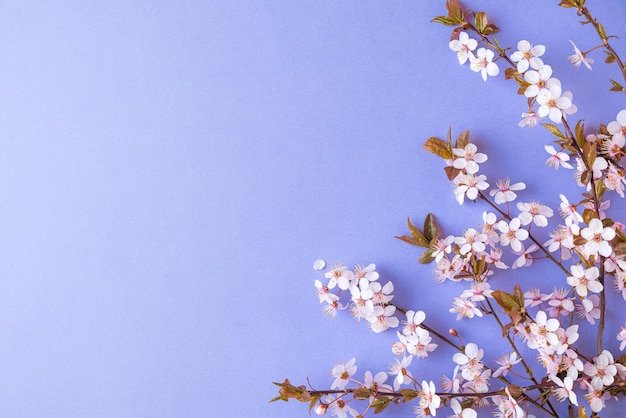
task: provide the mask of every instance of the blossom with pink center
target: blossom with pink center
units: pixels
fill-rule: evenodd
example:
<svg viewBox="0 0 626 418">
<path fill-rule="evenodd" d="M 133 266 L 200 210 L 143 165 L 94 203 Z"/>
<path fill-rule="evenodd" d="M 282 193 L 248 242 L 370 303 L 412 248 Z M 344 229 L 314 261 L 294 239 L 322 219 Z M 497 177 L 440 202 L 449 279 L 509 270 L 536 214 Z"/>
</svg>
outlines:
<svg viewBox="0 0 626 418">
<path fill-rule="evenodd" d="M 457 313 L 457 321 L 464 317 L 471 319 L 475 316 L 482 317 L 483 313 L 477 307 L 475 303 L 465 298 L 455 297 L 453 300 L 452 307 L 448 311 L 452 313 Z"/>
<path fill-rule="evenodd" d="M 492 291 L 489 284 L 483 281 L 484 282 L 473 282 L 470 289 L 465 290 L 461 295 L 462 298 L 466 298 L 474 302 L 484 301 L 487 297 L 491 298 Z"/>
<path fill-rule="evenodd" d="M 551 208 L 548 207 L 537 202 L 532 202 L 526 203 L 518 202 L 517 207 L 521 212 L 518 217 L 523 225 L 527 225 L 532 222 L 536 225 L 540 227 L 545 227 L 548 223 L 547 218 L 553 216 L 553 212 Z"/>
<path fill-rule="evenodd" d="M 539 311 L 535 318 L 535 322 L 530 324 L 530 332 L 528 335 L 528 340 L 527 344 L 530 349 L 544 348 L 550 345 L 559 345 L 559 339 L 556 333 L 560 326 L 559 322 L 556 318 L 547 319 L 547 314 L 543 311 Z"/>
<path fill-rule="evenodd" d="M 455 353 L 453 356 L 453 361 L 460 366 L 463 378 L 466 380 L 472 380 L 474 376 L 481 373 L 484 368 L 484 364 L 481 362 L 484 355 L 484 350 L 479 348 L 475 343 L 468 343 L 465 348 L 463 353 Z"/>
<path fill-rule="evenodd" d="M 540 305 L 551 297 L 552 294 L 542 294 L 539 288 L 534 288 L 524 294 L 524 307 L 535 307 Z"/>
<path fill-rule="evenodd" d="M 529 234 L 527 230 L 521 228 L 521 222 L 519 218 L 513 218 L 508 224 L 505 220 L 498 222 L 498 228 L 501 234 L 500 237 L 500 244 L 504 246 L 510 245 L 514 252 L 518 252 L 522 250 L 522 242 L 528 238 Z"/>
<path fill-rule="evenodd" d="M 623 171 L 618 168 L 617 166 L 610 162 L 608 171 L 605 176 L 604 184 L 608 190 L 612 190 L 617 192 L 620 197 L 624 198 L 624 191 L 626 183 L 626 179 L 624 178 Z"/>
<path fill-rule="evenodd" d="M 531 266 L 534 260 L 532 253 L 536 252 L 540 248 L 535 244 L 531 244 L 528 248 L 524 249 L 517 253 L 519 257 L 514 261 L 512 265 L 512 269 L 515 269 L 523 267 L 527 267 Z"/>
<path fill-rule="evenodd" d="M 543 147 L 549 155 L 550 153 L 550 157 L 546 160 L 545 164 L 556 169 L 557 169 L 561 166 L 569 169 L 573 169 L 572 165 L 568 163 L 570 156 L 564 152 L 560 151 L 558 153 L 552 145 L 547 145 Z"/>
<path fill-rule="evenodd" d="M 465 170 L 468 174 L 476 174 L 479 170 L 479 163 L 484 163 L 488 158 L 486 154 L 477 152 L 477 148 L 475 144 L 469 143 L 463 148 L 452 148 L 453 154 L 457 157 L 453 162 L 453 167 L 461 170 Z"/>
<path fill-rule="evenodd" d="M 499 359 L 495 360 L 500 366 L 493 374 L 494 378 L 501 375 L 505 377 L 511 369 L 513 365 L 520 363 L 522 359 L 517 357 L 517 353 L 511 352 L 512 353 L 502 355 Z"/>
<path fill-rule="evenodd" d="M 457 186 L 454 191 L 455 196 L 459 204 L 463 204 L 465 197 L 471 200 L 476 200 L 480 191 L 485 190 L 490 186 L 486 181 L 486 175 L 481 175 L 459 174 L 454 180 L 455 185 Z"/>
<path fill-rule="evenodd" d="M 499 74 L 499 68 L 497 64 L 493 61 L 495 54 L 492 50 L 484 48 L 479 48 L 476 52 L 476 56 L 470 59 L 470 69 L 476 72 L 480 72 L 482 77 L 483 81 L 486 81 L 488 76 L 495 76 Z"/>
<path fill-rule="evenodd" d="M 579 319 L 586 319 L 591 325 L 595 325 L 595 319 L 600 319 L 600 298 L 596 295 L 591 295 L 586 298 L 582 299 L 581 304 L 576 306 L 576 313 Z"/>
<path fill-rule="evenodd" d="M 521 115 L 523 119 L 518 123 L 518 126 L 522 127 L 526 126 L 530 128 L 535 128 L 540 118 L 534 111 L 530 111 L 528 112 L 523 112 Z"/>
<path fill-rule="evenodd" d="M 435 263 L 439 263 L 445 255 L 451 253 L 451 245 L 454 241 L 454 236 L 448 236 L 443 239 L 437 239 L 431 247 L 432 255 L 435 259 Z"/>
<path fill-rule="evenodd" d="M 548 305 L 550 306 L 547 310 L 548 314 L 552 317 L 567 316 L 576 309 L 573 301 L 575 298 L 569 296 L 570 292 L 570 289 L 560 288 L 561 289 L 554 288 L 548 300 Z"/>
<path fill-rule="evenodd" d="M 593 266 L 587 269 L 580 265 L 573 265 L 570 269 L 572 273 L 572 276 L 568 276 L 567 281 L 569 285 L 575 288 L 577 294 L 581 297 L 585 298 L 589 292 L 598 293 L 603 290 L 603 285 L 597 280 L 599 276 L 599 271 L 597 267 Z"/>
<path fill-rule="evenodd" d="M 617 368 L 614 363 L 614 359 L 611 353 L 607 350 L 604 350 L 595 358 L 593 363 L 589 362 L 584 365 L 584 373 L 591 378 L 591 386 L 596 390 L 600 390 L 607 386 L 611 385 L 614 381 L 615 376 L 617 373 Z"/>
<path fill-rule="evenodd" d="M 458 39 L 450 41 L 449 48 L 454 51 L 457 52 L 457 56 L 460 64 L 463 65 L 469 59 L 474 57 L 471 51 L 475 50 L 478 44 L 477 40 L 469 38 L 467 32 L 460 32 Z"/>
<path fill-rule="evenodd" d="M 588 402 L 590 407 L 593 412 L 598 413 L 605 408 L 605 401 L 611 397 L 610 393 L 597 390 L 588 382 L 582 379 L 581 385 L 586 385 L 588 390 L 587 394 L 583 395 L 584 399 Z"/>
<path fill-rule="evenodd" d="M 343 290 L 347 290 L 350 286 L 350 284 L 354 277 L 353 272 L 343 265 L 339 264 L 336 264 L 325 273 L 325 277 L 329 279 L 328 286 L 329 289 L 332 289 L 337 286 Z"/>
<path fill-rule="evenodd" d="M 613 159 L 619 159 L 623 154 L 622 149 L 626 144 L 626 138 L 620 129 L 626 129 L 626 128 L 618 127 L 614 126 L 613 129 L 618 131 L 609 138 L 603 139 L 601 146 L 601 152 L 607 155 Z"/>
<path fill-rule="evenodd" d="M 353 417 L 357 417 L 360 413 L 353 408 L 352 408 L 347 401 L 343 400 L 340 396 L 336 397 L 332 395 L 324 395 L 322 398 L 323 404 L 319 405 L 327 405 L 327 407 L 320 410 L 319 412 L 325 413 L 329 407 L 332 415 L 338 418 L 347 418 L 348 414 Z"/>
<path fill-rule="evenodd" d="M 495 196 L 495 202 L 498 204 L 502 204 L 507 202 L 511 202 L 517 198 L 517 193 L 516 195 L 515 191 L 525 190 L 526 186 L 523 182 L 513 183 L 515 184 L 510 184 L 510 179 L 506 178 L 507 179 L 499 179 L 496 183 L 497 189 L 494 189 L 489 192 L 489 196 Z"/>
<path fill-rule="evenodd" d="M 583 219 L 581 215 L 577 213 L 576 209 L 576 205 L 570 203 L 566 197 L 562 194 L 559 194 L 561 200 L 559 212 L 566 222 L 570 222 L 576 224 L 583 222 Z"/>
<path fill-rule="evenodd" d="M 510 57 L 513 62 L 517 63 L 517 70 L 520 74 L 523 73 L 529 69 L 529 67 L 536 70 L 541 68 L 544 64 L 540 58 L 545 52 L 545 46 L 541 45 L 532 46 L 527 40 L 520 40 L 517 45 L 518 51 L 514 52 Z"/>
<path fill-rule="evenodd" d="M 416 311 L 410 310 L 406 312 L 407 319 L 405 322 L 405 326 L 402 331 L 404 335 L 415 334 L 420 324 L 425 320 L 426 316 L 423 311 Z"/>
<path fill-rule="evenodd" d="M 585 65 L 591 71 L 591 64 L 595 61 L 591 58 L 587 57 L 586 53 L 580 51 L 571 39 L 570 42 L 574 48 L 574 54 L 568 57 L 571 63 L 577 68 L 579 67 L 581 63 Z"/>
<path fill-rule="evenodd" d="M 479 232 L 472 228 L 468 228 L 461 237 L 456 237 L 454 241 L 460 248 L 460 254 L 465 255 L 471 252 L 477 254 L 482 252 L 486 249 L 485 243 L 487 240 L 487 236 Z"/>
<path fill-rule="evenodd" d="M 584 245 L 584 251 L 587 256 L 600 254 L 601 256 L 608 257 L 614 252 L 609 242 L 614 238 L 616 234 L 615 230 L 609 227 L 604 227 L 601 220 L 594 218 L 589 222 L 589 226 L 580 230 L 580 235 L 587 241 Z"/>
</svg>

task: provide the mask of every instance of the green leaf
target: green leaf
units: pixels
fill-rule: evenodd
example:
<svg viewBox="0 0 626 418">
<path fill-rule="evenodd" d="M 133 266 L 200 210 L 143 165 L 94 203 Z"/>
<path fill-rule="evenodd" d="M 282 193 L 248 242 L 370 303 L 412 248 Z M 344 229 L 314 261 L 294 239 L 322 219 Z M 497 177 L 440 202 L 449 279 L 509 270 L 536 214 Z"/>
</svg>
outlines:
<svg viewBox="0 0 626 418">
<path fill-rule="evenodd" d="M 428 213 L 425 219 L 424 224 L 424 235 L 426 239 L 430 242 L 439 238 L 440 234 L 438 225 L 437 225 L 435 217 L 432 213 Z"/>
<path fill-rule="evenodd" d="M 411 389 L 401 389 L 400 392 L 403 398 L 403 403 L 407 402 L 419 396 L 419 392 L 416 391 Z"/>
<path fill-rule="evenodd" d="M 562 139 L 567 139 L 567 138 L 560 130 L 556 125 L 551 124 L 547 123 L 543 123 L 542 126 L 543 126 L 554 135 Z"/>
<path fill-rule="evenodd" d="M 584 124 L 583 120 L 579 120 L 576 125 L 575 128 L 575 134 L 578 145 L 582 147 L 586 142 L 586 139 L 584 133 Z"/>
<path fill-rule="evenodd" d="M 571 0 L 563 0 L 557 5 L 565 8 L 577 8 L 576 4 Z"/>
<path fill-rule="evenodd" d="M 417 240 L 411 236 L 407 236 L 406 235 L 402 236 L 394 236 L 394 238 L 398 239 L 407 243 L 415 246 L 422 247 L 422 246 L 419 240 Z"/>
<path fill-rule="evenodd" d="M 377 414 L 384 411 L 390 403 L 390 399 L 385 398 L 387 399 L 377 399 L 373 401 L 370 405 L 374 410 L 374 413 Z"/>
<path fill-rule="evenodd" d="M 610 91 L 615 91 L 622 92 L 624 91 L 624 87 L 620 84 L 618 83 L 614 80 L 610 79 L 612 86 L 609 90 Z"/>
<path fill-rule="evenodd" d="M 605 59 L 605 63 L 609 64 L 614 62 L 616 61 L 616 57 L 612 53 L 608 51 L 604 51 L 606 55 L 607 55 Z"/>
<path fill-rule="evenodd" d="M 592 167 L 595 161 L 597 156 L 596 149 L 596 145 L 585 142 L 582 148 L 584 158 L 587 163 L 589 167 Z"/>
<path fill-rule="evenodd" d="M 477 29 L 480 33 L 483 33 L 488 24 L 488 21 L 487 16 L 485 12 L 476 12 L 474 16 L 475 25 Z"/>
<path fill-rule="evenodd" d="M 431 20 L 431 22 L 440 23 L 446 26 L 454 26 L 458 24 L 456 21 L 448 17 L 444 16 L 437 16 Z"/>
<path fill-rule="evenodd" d="M 435 260 L 435 259 L 432 254 L 433 254 L 433 250 L 429 249 L 422 253 L 418 261 L 419 261 L 420 264 L 428 264 Z"/>
</svg>

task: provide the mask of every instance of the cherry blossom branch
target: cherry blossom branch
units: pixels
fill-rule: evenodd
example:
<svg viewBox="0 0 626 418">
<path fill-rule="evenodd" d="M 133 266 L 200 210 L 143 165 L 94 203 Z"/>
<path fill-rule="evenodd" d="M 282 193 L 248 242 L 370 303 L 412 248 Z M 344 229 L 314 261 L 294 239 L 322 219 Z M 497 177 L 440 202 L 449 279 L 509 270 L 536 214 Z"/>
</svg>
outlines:
<svg viewBox="0 0 626 418">
<path fill-rule="evenodd" d="M 587 23 L 591 24 L 594 28 L 599 36 L 608 54 L 609 60 L 614 60 L 620 69 L 624 82 L 626 82 L 626 69 L 623 62 L 608 40 L 611 36 L 607 36 L 603 25 L 595 18 L 593 16 L 588 8 L 583 6 L 579 5 L 577 9 L 577 14 L 584 17 Z M 626 90 L 622 87 L 621 91 L 626 94 Z"/>
<path fill-rule="evenodd" d="M 537 245 L 539 249 L 543 252 L 545 256 L 549 259 L 556 265 L 568 276 L 570 275 L 570 272 L 563 266 L 561 262 L 554 257 L 532 234 L 529 233 L 529 238 L 533 243 Z M 507 213 L 502 210 L 483 193 L 479 191 L 478 196 L 488 204 L 502 216 L 510 222 L 513 218 Z"/>
</svg>

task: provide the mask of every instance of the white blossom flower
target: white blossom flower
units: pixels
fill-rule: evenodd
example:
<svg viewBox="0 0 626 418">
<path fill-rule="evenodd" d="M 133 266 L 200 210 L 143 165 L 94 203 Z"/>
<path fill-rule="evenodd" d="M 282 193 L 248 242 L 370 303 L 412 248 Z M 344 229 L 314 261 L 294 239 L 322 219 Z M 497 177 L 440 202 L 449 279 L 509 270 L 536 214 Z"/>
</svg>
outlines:
<svg viewBox="0 0 626 418">
<path fill-rule="evenodd" d="M 483 252 L 486 248 L 485 243 L 487 240 L 487 235 L 480 233 L 473 228 L 468 228 L 461 237 L 454 238 L 455 243 L 460 247 L 460 251 L 461 255 L 465 255 L 471 252 L 475 254 Z"/>
<path fill-rule="evenodd" d="M 540 227 L 544 227 L 548 225 L 547 218 L 553 216 L 553 212 L 551 208 L 548 207 L 537 202 L 532 202 L 526 203 L 518 202 L 517 207 L 521 212 L 518 217 L 523 225 L 527 225 L 532 222 L 536 225 Z"/>
<path fill-rule="evenodd" d="M 626 183 L 626 179 L 621 171 L 617 166 L 612 163 L 609 163 L 608 171 L 605 176 L 604 184 L 608 190 L 612 190 L 617 192 L 620 197 L 624 198 L 624 192 Z"/>
<path fill-rule="evenodd" d="M 551 78 L 552 74 L 552 68 L 548 65 L 543 65 L 540 69 L 527 71 L 524 75 L 524 80 L 530 84 L 524 91 L 524 95 L 529 98 L 535 97 L 540 93 L 553 87 L 557 86 L 560 88 L 561 84 L 559 80 L 555 78 Z"/>
<path fill-rule="evenodd" d="M 432 416 L 436 416 L 437 409 L 441 404 L 441 399 L 436 393 L 436 389 L 433 381 L 427 382 L 422 380 L 422 389 L 419 403 L 419 407 L 426 412 Z"/>
<path fill-rule="evenodd" d="M 581 229 L 580 234 L 587 241 L 583 248 L 587 256 L 600 254 L 601 256 L 608 257 L 614 252 L 609 242 L 614 238 L 616 234 L 615 230 L 609 227 L 604 227 L 601 220 L 594 218 L 589 223 L 589 227 Z"/>
<path fill-rule="evenodd" d="M 560 204 L 560 213 L 564 220 L 571 223 L 576 224 L 583 222 L 582 216 L 576 212 L 576 205 L 571 204 L 566 197 L 562 194 L 560 194 L 561 203 Z"/>
<path fill-rule="evenodd" d="M 468 34 L 465 32 L 459 32 L 459 39 L 450 41 L 449 48 L 454 51 L 457 52 L 457 56 L 460 64 L 463 65 L 469 59 L 474 57 L 471 51 L 475 50 L 478 44 L 477 40 L 469 38 Z"/>
<path fill-rule="evenodd" d="M 498 228 L 501 233 L 500 238 L 500 244 L 504 246 L 510 245 L 514 252 L 518 252 L 522 250 L 522 241 L 526 240 L 529 236 L 529 232 L 521 227 L 521 222 L 519 218 L 513 218 L 508 224 L 505 220 L 498 222 Z"/>
<path fill-rule="evenodd" d="M 458 400 L 453 398 L 450 402 L 450 406 L 455 415 L 451 416 L 454 418 L 477 418 L 477 412 L 470 408 L 465 408 L 464 410 Z"/>
<path fill-rule="evenodd" d="M 595 325 L 595 319 L 599 319 L 601 311 L 599 307 L 600 303 L 600 298 L 596 295 L 591 295 L 581 300 L 581 304 L 576 306 L 576 313 L 579 319 L 586 319 L 591 325 Z"/>
<path fill-rule="evenodd" d="M 514 201 L 517 197 L 516 191 L 524 190 L 527 186 L 522 182 L 515 183 L 510 185 L 510 181 L 509 177 L 504 179 L 499 179 L 496 183 L 497 189 L 492 189 L 489 193 L 490 196 L 495 196 L 495 201 L 497 204 L 501 204 Z"/>
<path fill-rule="evenodd" d="M 331 374 L 335 379 L 331 385 L 331 389 L 344 389 L 351 377 L 355 374 L 357 370 L 357 366 L 355 365 L 356 359 L 352 358 L 346 363 L 340 363 L 333 367 Z"/>
<path fill-rule="evenodd" d="M 599 271 L 597 267 L 593 266 L 587 269 L 580 265 L 577 264 L 570 267 L 573 276 L 568 276 L 567 281 L 570 286 L 574 287 L 578 295 L 583 298 L 587 296 L 588 292 L 598 293 L 603 290 L 603 285 L 597 280 L 599 276 Z"/>
<path fill-rule="evenodd" d="M 571 39 L 570 42 L 574 48 L 574 54 L 568 57 L 571 63 L 577 68 L 579 67 L 582 62 L 590 71 L 592 69 L 590 64 L 591 64 L 595 61 L 591 58 L 587 57 L 585 53 L 580 51 Z"/>
<path fill-rule="evenodd" d="M 528 112 L 523 112 L 521 115 L 523 119 L 517 124 L 521 127 L 522 127 L 526 126 L 530 128 L 535 128 L 540 118 L 534 111 L 530 111 Z"/>
<path fill-rule="evenodd" d="M 476 53 L 476 57 L 470 58 L 470 67 L 473 71 L 481 73 L 481 77 L 485 82 L 487 80 L 487 76 L 495 76 L 499 74 L 499 68 L 495 62 L 493 62 L 494 55 L 495 55 L 493 51 L 485 48 L 479 48 Z"/>
<path fill-rule="evenodd" d="M 466 380 L 472 380 L 476 375 L 481 373 L 484 368 L 484 365 L 482 361 L 484 354 L 484 350 L 479 348 L 475 343 L 468 343 L 465 348 L 463 353 L 455 353 L 453 356 L 453 361 L 460 366 L 463 378 Z"/>
<path fill-rule="evenodd" d="M 517 70 L 520 74 L 525 72 L 530 67 L 536 70 L 541 68 L 544 65 L 542 60 L 539 57 L 545 53 L 545 46 L 541 45 L 532 46 L 527 40 L 520 40 L 517 45 L 518 51 L 514 52 L 510 57 L 513 62 L 517 63 Z"/>
<path fill-rule="evenodd" d="M 620 343 L 620 348 L 619 346 L 620 351 L 623 351 L 626 346 L 626 326 L 622 326 L 619 331 L 616 338 Z"/>
<path fill-rule="evenodd" d="M 486 154 L 477 152 L 477 148 L 475 144 L 469 143 L 463 148 L 453 148 L 454 155 L 458 157 L 453 162 L 453 167 L 461 170 L 465 170 L 468 174 L 476 174 L 479 170 L 478 163 L 484 163 L 488 158 Z"/>
<path fill-rule="evenodd" d="M 572 102 L 570 98 L 562 94 L 562 91 L 560 85 L 552 85 L 552 86 L 539 92 L 536 99 L 538 104 L 540 105 L 537 112 L 540 117 L 544 117 L 548 116 L 554 123 L 561 123 L 563 116 L 563 111 L 570 108 L 572 106 Z"/>
<path fill-rule="evenodd" d="M 573 169 L 572 165 L 568 163 L 569 159 L 570 159 L 569 155 L 563 152 L 557 152 L 554 147 L 550 145 L 546 145 L 544 148 L 551 156 L 546 162 L 545 164 L 556 169 L 557 169 L 561 166 L 569 169 Z"/>
<path fill-rule="evenodd" d="M 454 191 L 455 196 L 459 204 L 463 204 L 465 197 L 471 200 L 476 200 L 480 191 L 487 189 L 489 186 L 486 181 L 486 175 L 479 175 L 459 174 L 454 180 L 455 185 L 457 186 Z"/>
<path fill-rule="evenodd" d="M 626 136 L 626 109 L 620 111 L 617 115 L 616 120 L 611 122 L 607 125 L 607 129 L 610 134 L 615 138 L 616 137 L 622 139 Z"/>
<path fill-rule="evenodd" d="M 448 312 L 457 313 L 457 321 L 465 317 L 471 319 L 475 316 L 482 317 L 483 313 L 477 308 L 475 303 L 465 298 L 455 297 L 453 300 L 452 308 L 450 308 Z"/>
<path fill-rule="evenodd" d="M 385 384 L 388 378 L 388 374 L 382 371 L 375 374 L 374 376 L 371 371 L 365 371 L 364 380 L 364 386 L 373 392 L 376 393 L 392 392 L 393 390 L 390 385 Z"/>
<path fill-rule="evenodd" d="M 396 392 L 403 384 L 408 383 L 412 380 L 412 376 L 411 372 L 407 370 L 412 361 L 413 357 L 411 356 L 404 356 L 401 360 L 395 359 L 393 364 L 391 365 L 389 375 L 396 376 L 394 380 L 393 387 Z"/>
<path fill-rule="evenodd" d="M 520 363 L 522 359 L 517 357 L 517 353 L 511 352 L 512 353 L 502 355 L 499 359 L 495 360 L 500 366 L 493 374 L 494 378 L 501 375 L 505 377 L 511 369 L 513 365 Z"/>
<path fill-rule="evenodd" d="M 600 390 L 607 386 L 612 384 L 617 373 L 617 368 L 614 363 L 614 359 L 611 353 L 607 350 L 603 350 L 594 360 L 594 363 L 589 362 L 584 365 L 584 373 L 589 377 L 591 377 L 591 386 L 596 390 Z"/>
</svg>

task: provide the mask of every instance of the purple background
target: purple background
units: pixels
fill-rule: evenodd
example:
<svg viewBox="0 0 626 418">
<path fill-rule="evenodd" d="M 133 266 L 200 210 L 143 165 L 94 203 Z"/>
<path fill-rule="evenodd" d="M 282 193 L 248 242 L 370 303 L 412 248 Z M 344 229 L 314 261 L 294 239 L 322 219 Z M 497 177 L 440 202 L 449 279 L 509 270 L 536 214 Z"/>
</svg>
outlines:
<svg viewBox="0 0 626 418">
<path fill-rule="evenodd" d="M 0 280 L 0 402 L 4 417 L 307 417 L 306 404 L 266 402 L 277 394 L 272 381 L 312 382 L 318 389 L 330 385 L 329 371 L 336 362 L 357 357 L 359 379 L 365 370 L 386 370 L 394 358 L 390 348 L 396 332 L 376 336 L 344 314 L 333 320 L 323 314 L 314 294 L 312 262 L 319 258 L 351 264 L 376 262 L 383 279 L 395 282 L 397 303 L 427 312 L 431 325 L 467 329 L 447 312 L 451 298 L 462 291 L 463 285 L 435 286 L 429 266 L 417 265 L 418 251 L 392 237 L 405 233 L 407 215 L 420 224 L 427 212 L 435 212 L 445 233 L 460 234 L 466 227 L 479 225 L 484 204 L 458 206 L 442 170 L 442 161 L 421 149 L 425 138 L 470 128 L 473 140 L 491 158 L 483 169 L 493 183 L 498 176 L 528 183 L 522 202 L 535 198 L 554 207 L 561 191 L 576 192 L 569 172 L 545 169 L 543 145 L 552 141 L 547 131 L 517 128 L 526 100 L 515 94 L 516 86 L 500 77 L 484 82 L 448 50 L 449 29 L 428 21 L 445 10 L 443 1 L 156 1 L 118 2 L 2 2 L 0 9 L 0 138 L 1 247 Z M 589 126 L 610 122 L 625 104 L 622 95 L 607 93 L 609 77 L 620 79 L 616 68 L 603 64 L 600 50 L 592 72 L 569 65 L 570 38 L 585 50 L 598 44 L 591 27 L 580 27 L 574 12 L 558 8 L 555 1 L 508 2 L 474 1 L 501 27 L 500 44 L 514 47 L 520 38 L 546 45 L 545 62 L 551 64 Z M 621 2 L 588 2 L 610 33 L 626 39 L 623 21 L 626 5 Z M 439 382 L 439 374 L 452 372 L 451 352 L 447 349 L 413 365 L 413 375 Z M 543 262 L 537 270 L 519 270 L 504 277 L 502 287 L 559 274 Z M 486 345 L 498 331 L 488 320 L 465 332 L 464 339 Z M 489 361 L 505 352 L 491 345 L 486 349 Z M 624 309 L 620 304 L 610 317 L 620 324 Z M 408 410 L 393 407 L 387 416 L 408 416 Z M 608 345 L 617 348 L 613 334 L 607 335 Z"/>
</svg>

